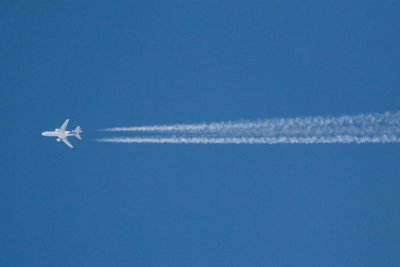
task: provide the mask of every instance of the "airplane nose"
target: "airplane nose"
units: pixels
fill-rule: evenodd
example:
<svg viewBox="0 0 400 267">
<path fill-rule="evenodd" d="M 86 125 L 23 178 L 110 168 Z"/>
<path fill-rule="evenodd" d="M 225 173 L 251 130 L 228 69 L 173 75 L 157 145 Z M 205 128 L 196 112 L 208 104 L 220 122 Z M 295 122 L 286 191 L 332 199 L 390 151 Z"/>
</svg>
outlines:
<svg viewBox="0 0 400 267">
<path fill-rule="evenodd" d="M 45 134 L 45 132 L 42 132 L 41 135 L 44 136 Z"/>
</svg>

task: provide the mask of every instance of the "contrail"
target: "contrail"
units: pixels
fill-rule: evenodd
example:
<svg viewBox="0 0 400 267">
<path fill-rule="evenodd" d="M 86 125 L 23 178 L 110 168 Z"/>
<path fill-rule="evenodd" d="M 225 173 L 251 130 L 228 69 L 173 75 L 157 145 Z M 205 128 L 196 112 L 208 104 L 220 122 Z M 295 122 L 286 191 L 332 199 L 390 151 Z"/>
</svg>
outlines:
<svg viewBox="0 0 400 267">
<path fill-rule="evenodd" d="M 330 143 L 396 143 L 400 142 L 400 111 L 392 112 L 340 116 L 336 117 L 323 117 L 319 116 L 261 120 L 254 121 L 222 122 L 191 124 L 158 125 L 148 126 L 117 127 L 104 129 L 104 131 L 111 132 L 135 132 L 156 134 L 156 136 L 128 137 L 115 137 L 98 139 L 99 142 L 126 143 L 167 143 L 176 144 L 180 143 L 185 144 L 307 144 Z"/>
<path fill-rule="evenodd" d="M 278 131 L 289 131 L 297 132 L 301 131 L 306 132 L 314 130 L 328 132 L 336 132 L 339 130 L 345 130 L 350 131 L 353 127 L 357 130 L 371 131 L 383 124 L 392 125 L 398 127 L 400 120 L 400 112 L 384 112 L 386 113 L 366 114 L 362 114 L 350 116 L 346 115 L 337 117 L 323 117 L 319 116 L 313 117 L 303 117 L 283 119 L 275 119 L 251 121 L 202 123 L 198 124 L 185 124 L 163 125 L 145 126 L 117 127 L 104 129 L 104 131 L 115 132 L 154 132 L 177 133 L 213 133 L 245 131 L 256 132 L 261 130 L 265 133 L 267 131 L 276 133 Z"/>
<path fill-rule="evenodd" d="M 391 136 L 383 135 L 385 136 L 367 137 L 343 136 L 322 137 L 318 136 L 304 137 L 269 137 L 263 138 L 241 137 L 181 137 L 171 136 L 173 137 L 125 137 L 103 138 L 97 139 L 98 142 L 111 143 L 146 143 L 169 144 L 332 144 L 336 143 L 345 144 L 355 143 L 359 144 L 368 143 L 396 143 L 400 142 L 400 138 L 396 136 Z"/>
</svg>

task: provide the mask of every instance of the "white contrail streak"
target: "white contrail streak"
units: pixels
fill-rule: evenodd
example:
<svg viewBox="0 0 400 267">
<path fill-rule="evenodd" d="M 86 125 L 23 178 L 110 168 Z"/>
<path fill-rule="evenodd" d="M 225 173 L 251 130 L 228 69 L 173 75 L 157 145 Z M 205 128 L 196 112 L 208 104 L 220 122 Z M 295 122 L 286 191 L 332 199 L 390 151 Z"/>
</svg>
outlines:
<svg viewBox="0 0 400 267">
<path fill-rule="evenodd" d="M 104 129 L 104 131 L 113 132 L 147 132 L 170 133 L 187 133 L 200 134 L 198 133 L 209 134 L 215 133 L 222 134 L 222 133 L 229 134 L 233 133 L 240 134 L 261 134 L 263 135 L 268 134 L 273 135 L 281 133 L 302 134 L 318 133 L 321 134 L 329 134 L 370 133 L 384 130 L 388 132 L 399 131 L 400 119 L 400 112 L 384 112 L 386 113 L 366 114 L 362 114 L 350 116 L 346 115 L 337 117 L 311 117 L 280 119 L 275 119 L 252 121 L 228 122 L 205 123 L 197 124 L 185 124 L 163 125 L 145 126 L 117 127 Z M 385 126 L 383 130 L 382 126 Z"/>
<path fill-rule="evenodd" d="M 332 144 L 336 143 L 347 144 L 354 143 L 358 144 L 367 143 L 396 143 L 400 142 L 400 138 L 396 136 L 391 136 L 383 135 L 385 136 L 367 137 L 343 136 L 322 137 L 318 136 L 302 137 L 267 137 L 263 138 L 241 137 L 174 137 L 125 137 L 103 138 L 97 139 L 98 142 L 111 143 L 146 143 L 169 144 Z"/>
<path fill-rule="evenodd" d="M 148 126 L 118 127 L 104 129 L 104 131 L 111 132 L 139 132 L 143 134 L 148 133 L 156 134 L 156 136 L 124 137 L 112 137 L 97 139 L 98 142 L 113 143 L 157 143 L 162 144 L 166 143 L 173 144 L 319 144 L 344 143 L 342 144 L 355 143 L 359 144 L 366 143 L 400 143 L 400 112 L 386 112 L 371 114 L 348 115 L 336 117 L 303 117 L 283 119 L 275 119 L 252 121 L 226 122 L 191 124 L 160 125 Z"/>
</svg>

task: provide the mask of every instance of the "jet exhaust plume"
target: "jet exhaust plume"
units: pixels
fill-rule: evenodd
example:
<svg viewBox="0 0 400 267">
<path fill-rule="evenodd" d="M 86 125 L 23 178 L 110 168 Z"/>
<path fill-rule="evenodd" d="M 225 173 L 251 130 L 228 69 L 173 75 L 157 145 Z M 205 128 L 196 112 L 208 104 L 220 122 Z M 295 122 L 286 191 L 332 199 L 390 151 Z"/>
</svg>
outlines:
<svg viewBox="0 0 400 267">
<path fill-rule="evenodd" d="M 323 137 L 318 136 L 302 137 L 267 137 L 263 138 L 241 137 L 179 137 L 175 136 L 169 137 L 125 137 L 103 138 L 97 139 L 98 142 L 109 143 L 146 143 L 169 144 L 332 144 L 336 143 L 347 144 L 354 143 L 358 144 L 367 143 L 396 143 L 400 142 L 400 138 L 396 136 L 391 136 L 383 135 L 385 136 L 369 137 L 341 136 Z"/>
<path fill-rule="evenodd" d="M 158 143 L 181 144 L 317 144 L 344 143 L 342 144 L 355 143 L 359 144 L 366 143 L 396 143 L 400 142 L 400 112 L 386 112 L 384 113 L 349 115 L 334 117 L 304 117 L 281 119 L 275 119 L 251 121 L 204 123 L 198 124 L 186 124 L 164 125 L 121 127 L 108 128 L 103 130 L 109 132 L 135 132 L 157 134 L 156 136 L 126 137 L 120 137 L 102 138 L 97 140 L 98 142 L 117 143 Z"/>
</svg>

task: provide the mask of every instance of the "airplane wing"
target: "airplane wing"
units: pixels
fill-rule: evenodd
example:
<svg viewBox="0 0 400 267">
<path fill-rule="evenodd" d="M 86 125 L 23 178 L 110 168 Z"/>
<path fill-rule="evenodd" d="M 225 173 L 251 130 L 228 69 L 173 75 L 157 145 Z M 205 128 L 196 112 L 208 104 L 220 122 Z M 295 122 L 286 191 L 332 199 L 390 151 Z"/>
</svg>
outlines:
<svg viewBox="0 0 400 267">
<path fill-rule="evenodd" d="M 69 122 L 69 119 L 66 119 L 66 120 L 62 125 L 60 128 L 60 130 L 61 130 L 65 131 Z"/>
<path fill-rule="evenodd" d="M 71 148 L 73 148 L 72 144 L 69 142 L 67 138 L 62 138 L 64 139 L 61 139 L 65 144 Z"/>
</svg>

